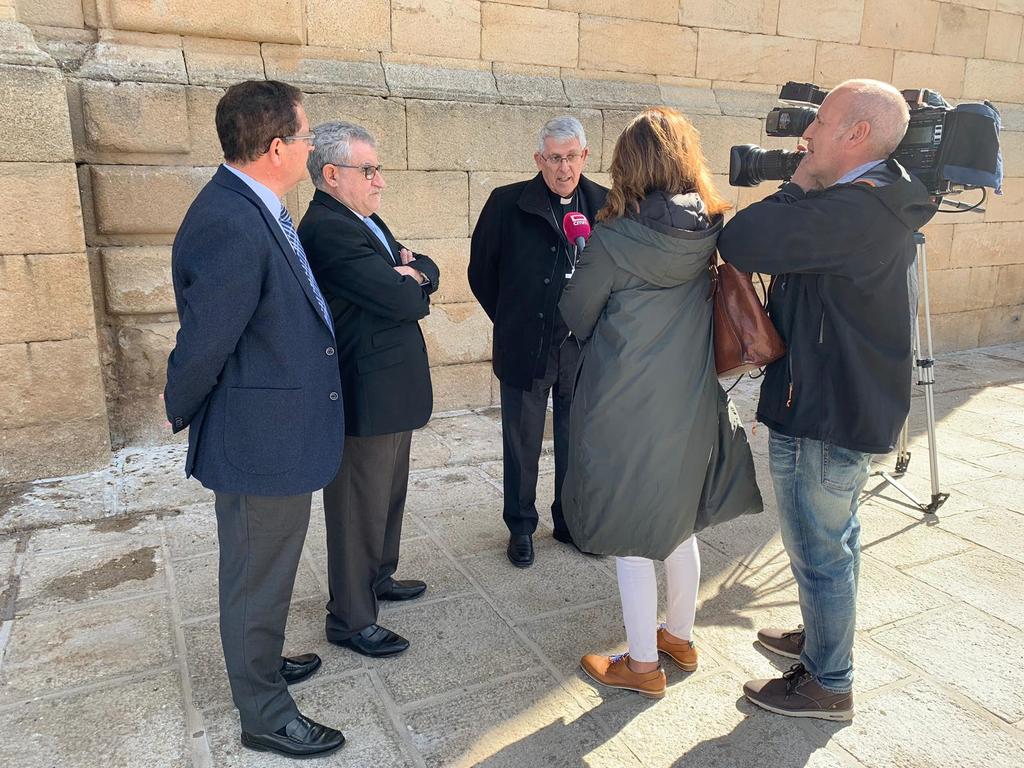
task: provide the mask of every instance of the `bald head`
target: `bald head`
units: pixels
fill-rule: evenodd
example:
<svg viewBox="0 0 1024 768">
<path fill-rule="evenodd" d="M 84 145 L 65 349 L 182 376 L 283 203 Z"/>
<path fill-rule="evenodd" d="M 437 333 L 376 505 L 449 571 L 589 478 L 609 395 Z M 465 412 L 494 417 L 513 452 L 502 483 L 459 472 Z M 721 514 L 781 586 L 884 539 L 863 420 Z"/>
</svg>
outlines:
<svg viewBox="0 0 1024 768">
<path fill-rule="evenodd" d="M 864 142 L 864 151 L 866 159 L 884 158 L 891 154 L 903 139 L 909 120 L 909 111 L 906 101 L 900 92 L 891 85 L 880 81 L 867 79 L 852 79 L 844 82 L 831 91 L 829 98 L 837 102 L 843 115 L 840 121 L 843 129 L 848 129 L 860 122 L 868 123 L 869 131 Z"/>
</svg>

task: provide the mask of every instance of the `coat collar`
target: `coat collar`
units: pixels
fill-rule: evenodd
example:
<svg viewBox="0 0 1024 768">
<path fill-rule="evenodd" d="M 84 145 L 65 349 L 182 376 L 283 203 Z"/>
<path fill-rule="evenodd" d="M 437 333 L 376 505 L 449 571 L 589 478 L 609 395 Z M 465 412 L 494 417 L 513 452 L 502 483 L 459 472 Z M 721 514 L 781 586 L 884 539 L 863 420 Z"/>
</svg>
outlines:
<svg viewBox="0 0 1024 768">
<path fill-rule="evenodd" d="M 525 212 L 539 216 L 549 223 L 555 231 L 561 234 L 561 222 L 557 222 L 553 219 L 548 194 L 548 188 L 539 171 L 524 187 L 518 199 L 518 207 Z M 602 187 L 581 174 L 577 188 L 584 202 L 584 214 L 592 218 L 603 205 L 607 191 Z"/>
<path fill-rule="evenodd" d="M 281 225 L 273 217 L 259 197 L 247 184 L 234 174 L 221 165 L 211 180 L 219 185 L 240 194 L 254 204 L 263 217 L 270 231 L 284 255 L 288 264 L 300 286 L 317 315 L 327 327 L 327 322 L 322 315 L 308 279 L 298 260 L 296 253 L 284 235 Z"/>
<path fill-rule="evenodd" d="M 389 265 L 394 266 L 398 257 L 398 245 L 390 231 L 379 216 L 372 214 L 370 218 L 374 221 L 391 243 L 392 247 L 395 251 L 395 257 L 391 255 L 377 236 L 373 233 L 360 216 L 326 192 L 318 189 L 314 194 L 311 204 L 321 204 L 329 210 L 338 214 L 357 224 L 368 236 L 368 241 L 377 252 L 386 260 Z"/>
</svg>

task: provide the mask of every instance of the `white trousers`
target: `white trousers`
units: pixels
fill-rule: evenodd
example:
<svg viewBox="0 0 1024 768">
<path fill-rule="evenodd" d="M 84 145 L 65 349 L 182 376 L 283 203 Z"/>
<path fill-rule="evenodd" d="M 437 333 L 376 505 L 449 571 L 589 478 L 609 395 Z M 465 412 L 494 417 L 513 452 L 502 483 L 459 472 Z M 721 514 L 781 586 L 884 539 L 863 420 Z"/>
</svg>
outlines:
<svg viewBox="0 0 1024 768">
<path fill-rule="evenodd" d="M 656 643 L 658 595 L 654 561 L 643 557 L 616 557 L 616 570 L 630 658 L 643 662 L 654 662 L 659 660 Z M 690 639 L 694 623 L 700 575 L 700 561 L 696 537 L 692 536 L 676 548 L 664 561 L 667 580 L 667 616 L 666 627 L 669 633 L 681 639 Z"/>
</svg>

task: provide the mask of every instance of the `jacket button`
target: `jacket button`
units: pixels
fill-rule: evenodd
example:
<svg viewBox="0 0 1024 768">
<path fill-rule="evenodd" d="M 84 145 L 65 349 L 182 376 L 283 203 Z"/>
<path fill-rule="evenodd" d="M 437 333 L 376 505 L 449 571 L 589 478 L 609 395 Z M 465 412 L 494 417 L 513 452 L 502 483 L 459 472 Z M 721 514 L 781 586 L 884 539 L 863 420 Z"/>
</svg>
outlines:
<svg viewBox="0 0 1024 768">
<path fill-rule="evenodd" d="M 183 426 L 183 419 L 179 417 L 178 417 L 176 418 L 175 419 L 175 426 L 179 427 Z"/>
<path fill-rule="evenodd" d="M 326 348 L 325 352 L 327 356 L 332 356 L 335 354 L 335 350 L 333 347 L 330 347 Z"/>
<path fill-rule="evenodd" d="M 550 278 L 545 278 L 543 282 L 546 285 L 550 283 Z"/>
<path fill-rule="evenodd" d="M 539 312 L 537 315 L 538 319 L 543 319 L 544 317 L 544 316 L 543 312 Z"/>
<path fill-rule="evenodd" d="M 555 252 L 556 250 L 556 246 L 552 246 L 550 249 L 551 252 Z"/>
<path fill-rule="evenodd" d="M 338 393 L 332 391 L 329 396 L 330 400 L 335 401 L 337 401 L 339 397 Z"/>
</svg>

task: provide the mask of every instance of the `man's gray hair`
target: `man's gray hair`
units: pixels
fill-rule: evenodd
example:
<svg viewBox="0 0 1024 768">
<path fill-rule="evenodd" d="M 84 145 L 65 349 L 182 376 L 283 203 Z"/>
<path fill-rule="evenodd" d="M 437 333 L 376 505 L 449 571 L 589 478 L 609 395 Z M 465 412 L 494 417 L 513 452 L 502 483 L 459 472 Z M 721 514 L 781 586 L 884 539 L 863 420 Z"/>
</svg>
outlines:
<svg viewBox="0 0 1024 768">
<path fill-rule="evenodd" d="M 356 142 L 363 142 L 376 148 L 375 138 L 364 128 L 356 124 L 342 121 L 331 121 L 316 126 L 312 129 L 315 134 L 314 147 L 307 160 L 307 168 L 312 182 L 317 189 L 327 191 L 323 180 L 322 171 L 326 164 L 347 164 L 351 162 L 351 143 Z"/>
<path fill-rule="evenodd" d="M 581 149 L 587 146 L 586 134 L 580 121 L 572 116 L 566 115 L 553 118 L 545 123 L 539 134 L 538 141 L 538 152 L 543 153 L 546 139 L 552 138 L 558 141 L 566 141 L 576 138 L 579 142 Z"/>
<path fill-rule="evenodd" d="M 841 88 L 850 94 L 847 114 L 849 127 L 860 121 L 867 121 L 871 127 L 869 139 L 879 158 L 889 156 L 897 147 L 905 135 L 909 120 L 909 110 L 906 100 L 894 86 L 880 81 L 868 79 L 851 79 L 840 84 L 836 89 Z"/>
</svg>

